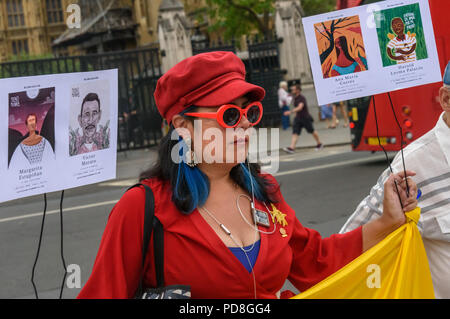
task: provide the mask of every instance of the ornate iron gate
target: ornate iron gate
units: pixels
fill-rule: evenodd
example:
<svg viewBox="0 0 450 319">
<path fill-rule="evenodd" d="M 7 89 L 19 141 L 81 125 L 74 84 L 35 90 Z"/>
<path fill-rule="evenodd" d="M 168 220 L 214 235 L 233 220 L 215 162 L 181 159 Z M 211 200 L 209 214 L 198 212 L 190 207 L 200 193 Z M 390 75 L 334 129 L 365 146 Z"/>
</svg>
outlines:
<svg viewBox="0 0 450 319">
<path fill-rule="evenodd" d="M 97 54 L 82 56 L 58 57 L 58 58 L 12 62 L 0 64 L 0 78 L 28 76 L 63 73 L 92 71 L 119 68 L 119 110 L 118 147 L 119 151 L 146 147 L 156 145 L 162 135 L 161 128 L 162 121 L 155 104 L 153 96 L 157 81 L 161 75 L 161 68 L 158 48 L 145 49 Z"/>
<path fill-rule="evenodd" d="M 264 115 L 260 126 L 276 126 L 280 125 L 281 119 L 281 115 L 278 103 L 278 92 L 279 84 L 282 79 L 282 71 L 280 65 L 279 58 L 278 39 L 265 39 L 261 40 L 255 39 L 255 40 L 247 42 L 248 52 L 248 60 L 244 60 L 247 68 L 247 80 L 252 83 L 263 87 L 266 91 L 266 95 L 263 101 L 264 111 Z"/>
</svg>

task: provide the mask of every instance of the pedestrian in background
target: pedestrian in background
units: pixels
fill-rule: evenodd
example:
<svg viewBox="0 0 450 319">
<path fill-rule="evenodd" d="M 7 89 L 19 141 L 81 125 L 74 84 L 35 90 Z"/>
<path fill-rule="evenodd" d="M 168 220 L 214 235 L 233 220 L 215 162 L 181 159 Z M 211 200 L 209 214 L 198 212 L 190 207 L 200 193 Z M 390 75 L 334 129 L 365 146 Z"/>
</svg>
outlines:
<svg viewBox="0 0 450 319">
<path fill-rule="evenodd" d="M 314 128 L 313 123 L 313 119 L 309 112 L 306 99 L 301 93 L 301 86 L 297 84 L 291 87 L 291 89 L 294 100 L 294 109 L 285 112 L 284 115 L 289 115 L 292 113 L 296 113 L 293 125 L 293 132 L 290 146 L 282 149 L 288 153 L 293 154 L 299 137 L 303 128 L 305 128 L 308 133 L 312 134 L 317 144 L 316 146 L 316 150 L 319 150 L 323 148 L 323 144 L 321 142 L 317 132 Z"/>
<path fill-rule="evenodd" d="M 339 123 L 339 121 L 337 118 L 337 109 L 339 109 L 342 117 L 344 120 L 344 126 L 345 128 L 348 127 L 349 123 L 349 119 L 346 105 L 344 101 L 341 101 L 336 103 L 333 106 L 333 112 L 335 120 L 334 124 L 336 128 L 337 127 Z"/>
<path fill-rule="evenodd" d="M 325 105 L 321 105 L 320 108 L 320 113 L 321 119 L 326 121 L 327 127 L 328 128 L 336 128 L 335 121 L 335 116 L 333 111 L 333 107 L 331 104 L 327 104 Z M 332 122 L 331 121 L 332 124 L 330 126 L 330 118 Z"/>
<path fill-rule="evenodd" d="M 289 105 L 290 105 L 292 101 L 292 97 L 288 92 L 288 85 L 286 81 L 281 81 L 279 85 L 278 96 L 279 108 L 280 106 L 281 112 L 281 117 L 283 130 L 287 130 L 290 126 L 290 119 L 289 115 L 284 115 L 285 111 L 289 111 Z"/>
</svg>

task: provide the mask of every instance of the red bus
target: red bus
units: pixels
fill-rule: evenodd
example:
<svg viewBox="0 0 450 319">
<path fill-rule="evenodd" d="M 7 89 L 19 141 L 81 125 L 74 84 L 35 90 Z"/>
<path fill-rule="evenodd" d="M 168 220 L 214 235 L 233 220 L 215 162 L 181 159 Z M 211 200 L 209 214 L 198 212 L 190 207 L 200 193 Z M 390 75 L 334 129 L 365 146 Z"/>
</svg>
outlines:
<svg viewBox="0 0 450 319">
<path fill-rule="evenodd" d="M 438 98 L 438 90 L 442 86 L 442 82 L 395 91 L 390 93 L 397 118 L 402 128 L 404 146 L 423 135 L 434 127 L 442 111 Z M 380 151 L 377 135 L 372 96 L 347 101 L 350 118 L 350 124 L 352 148 L 355 151 Z M 450 0 L 429 0 L 430 7 L 436 42 L 442 74 L 450 58 Z M 388 95 L 386 93 L 373 96 L 375 100 L 380 140 L 386 151 L 397 151 L 401 149 L 401 141 L 400 130 L 394 117 Z M 337 8 L 340 9 L 377 2 L 373 0 L 337 0 Z"/>
</svg>

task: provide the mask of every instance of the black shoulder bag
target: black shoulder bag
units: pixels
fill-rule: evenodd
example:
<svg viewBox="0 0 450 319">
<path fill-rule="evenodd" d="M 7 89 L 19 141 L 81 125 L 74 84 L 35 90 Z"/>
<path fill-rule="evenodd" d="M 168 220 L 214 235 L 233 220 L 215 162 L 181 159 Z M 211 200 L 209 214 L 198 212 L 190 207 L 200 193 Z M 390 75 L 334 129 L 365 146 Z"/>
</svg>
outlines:
<svg viewBox="0 0 450 319">
<path fill-rule="evenodd" d="M 138 183 L 127 190 L 129 190 L 135 187 L 143 186 L 145 191 L 145 209 L 144 226 L 143 239 L 142 262 L 142 268 L 139 285 L 135 295 L 135 299 L 188 299 L 191 297 L 190 286 L 182 285 L 177 285 L 165 286 L 164 279 L 164 231 L 162 225 L 154 213 L 154 197 L 151 188 L 146 185 Z M 155 288 L 143 288 L 143 279 L 145 259 L 152 233 L 154 238 L 154 259 L 157 287 Z"/>
</svg>

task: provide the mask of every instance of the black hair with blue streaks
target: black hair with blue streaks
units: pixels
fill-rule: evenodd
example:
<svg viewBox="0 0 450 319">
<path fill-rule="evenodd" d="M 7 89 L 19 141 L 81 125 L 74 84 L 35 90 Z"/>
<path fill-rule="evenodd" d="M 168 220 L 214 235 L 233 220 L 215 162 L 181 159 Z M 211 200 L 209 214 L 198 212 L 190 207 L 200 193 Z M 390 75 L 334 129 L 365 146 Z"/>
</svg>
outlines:
<svg viewBox="0 0 450 319">
<path fill-rule="evenodd" d="M 168 133 L 161 139 L 158 150 L 158 155 L 156 163 L 150 168 L 140 174 L 140 181 L 151 178 L 159 178 L 170 182 L 172 189 L 172 200 L 178 209 L 185 214 L 190 214 L 198 207 L 203 205 L 209 196 L 210 184 L 208 177 L 197 167 L 189 167 L 184 160 L 184 141 L 171 139 L 175 127 L 171 125 Z M 260 201 L 268 203 L 272 202 L 277 203 L 275 195 L 278 190 L 270 181 L 260 175 L 261 169 L 258 163 L 246 163 L 237 164 L 230 170 L 230 176 L 235 183 L 244 189 L 251 195 L 252 193 L 252 184 L 255 198 Z M 178 164 L 171 159 L 171 155 L 173 147 L 179 147 L 180 160 Z M 181 115 L 188 112 L 195 112 L 196 107 L 191 107 L 181 113 Z M 191 117 L 185 116 L 189 121 L 194 119 Z"/>
</svg>

